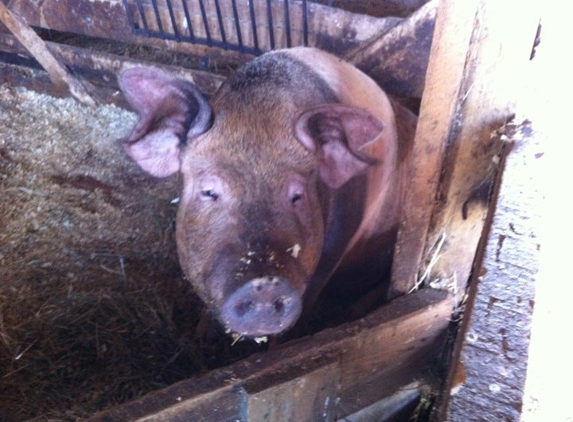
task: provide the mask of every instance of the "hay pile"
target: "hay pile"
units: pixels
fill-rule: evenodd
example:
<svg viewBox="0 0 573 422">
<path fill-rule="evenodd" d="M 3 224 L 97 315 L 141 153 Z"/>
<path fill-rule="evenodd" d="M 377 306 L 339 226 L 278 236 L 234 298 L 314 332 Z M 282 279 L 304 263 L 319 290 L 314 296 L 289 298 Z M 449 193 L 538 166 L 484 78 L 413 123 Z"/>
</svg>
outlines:
<svg viewBox="0 0 573 422">
<path fill-rule="evenodd" d="M 122 153 L 118 142 L 131 128 L 136 115 L 112 106 L 103 106 L 93 110 L 69 100 L 56 99 L 21 89 L 0 85 L 0 421 L 78 420 L 101 410 L 209 369 L 229 363 L 253 351 L 256 347 L 248 342 L 231 347 L 229 338 L 223 335 L 195 342 L 193 335 L 202 306 L 182 277 L 177 260 L 174 242 L 174 224 L 175 206 L 170 203 L 177 195 L 177 179 L 156 180 L 146 175 Z"/>
</svg>

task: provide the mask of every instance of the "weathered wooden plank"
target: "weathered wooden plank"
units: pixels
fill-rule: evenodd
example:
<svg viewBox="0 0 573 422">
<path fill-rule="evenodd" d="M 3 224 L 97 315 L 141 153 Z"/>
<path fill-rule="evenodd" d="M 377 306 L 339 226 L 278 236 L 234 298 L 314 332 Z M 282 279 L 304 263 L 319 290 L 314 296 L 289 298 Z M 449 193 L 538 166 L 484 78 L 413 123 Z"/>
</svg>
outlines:
<svg viewBox="0 0 573 422">
<path fill-rule="evenodd" d="M 47 47 L 58 54 L 64 65 L 73 70 L 75 75 L 89 82 L 90 86 L 98 88 L 89 93 L 101 103 L 112 103 L 124 107 L 128 107 L 122 95 L 116 95 L 118 87 L 115 77 L 127 68 L 138 66 L 157 66 L 156 63 L 110 54 L 50 42 L 46 42 Z M 215 92 L 223 81 L 224 77 L 211 73 L 201 71 L 185 69 L 177 66 L 161 65 L 162 68 L 181 78 L 194 82 L 203 93 L 209 96 Z M 12 80 L 16 83 L 34 88 L 32 84 L 36 84 L 36 88 L 59 96 L 63 94 L 56 86 L 55 92 L 51 88 L 47 80 L 40 75 L 34 74 L 34 81 L 17 72 L 11 72 L 9 68 L 3 68 L 0 72 L 4 74 L 5 80 Z M 27 55 L 25 49 L 21 48 L 15 37 L 0 32 L 0 52 L 18 54 L 19 58 Z"/>
<path fill-rule="evenodd" d="M 160 390 L 112 410 L 95 416 L 89 421 L 100 422 L 116 422 L 120 421 L 141 422 L 170 422 L 207 421 L 245 421 L 246 398 L 243 390 L 231 382 L 226 385 L 225 381 L 217 378 L 214 382 L 205 382 L 196 384 L 190 383 L 178 383 L 167 389 Z"/>
<path fill-rule="evenodd" d="M 29 25 L 41 28 L 105 39 L 112 39 L 124 42 L 153 47 L 160 50 L 167 49 L 192 55 L 207 56 L 212 60 L 221 60 L 221 65 L 235 65 L 248 61 L 251 56 L 204 46 L 134 35 L 127 16 L 122 0 L 102 0 L 98 1 L 84 0 L 77 0 L 72 3 L 61 0 L 49 0 L 39 3 L 26 0 L 10 0 L 8 4 L 10 8 L 25 18 Z"/>
<path fill-rule="evenodd" d="M 516 144 L 508 157 L 490 231 L 487 240 L 487 246 L 477 262 L 483 269 L 480 276 L 472 279 L 464 321 L 458 335 L 447 380 L 433 417 L 434 421 L 447 421 L 470 420 L 477 410 L 484 420 L 519 420 L 521 411 L 528 358 L 531 321 L 535 298 L 535 285 L 540 258 L 539 243 L 540 216 L 536 213 L 543 196 L 539 180 L 543 170 L 536 155 L 543 150 L 541 138 L 532 134 L 531 124 L 527 123 L 523 125 L 509 125 L 505 136 Z"/>
<path fill-rule="evenodd" d="M 328 329 L 313 336 L 297 340 L 270 352 L 255 355 L 229 367 L 214 371 L 204 376 L 184 381 L 113 410 L 94 416 L 92 422 L 116 422 L 143 419 L 151 421 L 176 420 L 177 416 L 167 419 L 165 415 L 177 415 L 177 408 L 185 410 L 185 415 L 190 415 L 196 403 L 207 406 L 218 401 L 212 398 L 220 394 L 240 410 L 236 420 L 257 420 L 258 416 L 277 411 L 279 415 L 291 414 L 302 417 L 326 413 L 328 419 L 343 417 L 394 393 L 399 387 L 407 385 L 422 376 L 424 369 L 433 364 L 440 351 L 440 346 L 447 328 L 453 304 L 451 296 L 441 291 L 425 289 L 419 292 L 399 298 L 363 319 L 334 329 Z M 283 392 L 303 386 L 309 390 L 308 396 L 298 396 L 294 391 L 281 398 Z M 172 410 L 173 398 L 182 398 Z M 302 400 L 301 409 L 291 408 Z M 273 406 L 267 409 L 265 403 Z"/>
<path fill-rule="evenodd" d="M 427 303 L 428 307 L 415 308 L 411 306 L 416 304 L 402 302 L 402 306 L 395 308 L 392 324 L 381 324 L 366 331 L 345 346 L 345 351 L 341 358 L 340 371 L 341 384 L 340 407 L 352 411 L 356 411 L 369 405 L 381 397 L 385 397 L 413 380 L 427 365 L 426 354 L 436 356 L 441 349 L 444 338 L 436 333 L 437 327 L 445 328 L 443 317 L 451 303 L 444 303 L 444 308 Z"/>
<path fill-rule="evenodd" d="M 122 0 L 103 0 L 95 2 L 87 0 L 77 0 L 72 4 L 59 0 L 48 0 L 32 6 L 28 0 L 11 0 L 9 4 L 11 8 L 26 17 L 29 24 L 50 29 L 102 38 L 112 38 L 124 41 L 145 44 L 163 48 L 167 45 L 171 50 L 203 55 L 208 51 L 210 56 L 217 57 L 216 50 L 205 50 L 206 46 L 200 46 L 133 35 Z M 309 41 L 310 45 L 316 45 L 315 38 L 330 39 L 345 39 L 347 43 L 359 43 L 385 31 L 400 19 L 381 19 L 362 15 L 358 15 L 317 4 L 308 4 Z M 259 46 L 263 51 L 270 48 L 268 15 L 265 2 L 254 2 L 257 19 L 257 26 L 260 33 Z M 283 1 L 272 2 L 273 30 L 277 32 L 275 38 L 275 48 L 286 48 L 286 33 L 282 13 Z M 253 46 L 250 15 L 250 10 L 247 3 L 237 1 L 237 10 L 242 26 L 243 43 L 247 46 Z M 300 42 L 302 19 L 301 2 L 290 2 L 289 8 L 291 28 L 290 32 L 294 41 Z M 231 2 L 220 2 L 226 4 L 223 11 L 225 32 L 230 42 L 238 41 L 234 24 L 234 12 L 231 8 Z M 172 10 L 178 33 L 184 36 L 189 25 L 183 8 L 178 4 L 174 4 Z M 192 26 L 198 38 L 206 35 L 199 6 L 189 9 Z M 218 27 L 218 18 L 214 7 L 209 7 L 206 16 L 213 39 L 220 38 Z M 148 3 L 142 6 L 148 27 L 153 30 L 158 29 L 158 20 L 154 8 Z M 158 10 L 161 23 L 167 33 L 174 31 L 169 10 L 160 4 Z M 142 25 L 141 19 L 134 15 L 134 20 Z M 226 51 L 225 56 L 233 56 L 232 52 Z M 136 13 L 135 6 L 129 13 Z M 351 34 L 348 38 L 343 34 Z M 244 56 L 243 61 L 249 58 Z"/>
<path fill-rule="evenodd" d="M 337 404 L 336 399 L 339 388 L 339 378 L 338 364 L 334 363 L 325 366 L 289 381 L 275 383 L 262 390 L 260 385 L 253 383 L 246 383 L 244 387 L 248 397 L 247 421 L 288 421 L 307 422 L 330 421 L 334 419 Z"/>
<path fill-rule="evenodd" d="M 363 0 L 359 2 L 352 0 L 323 0 L 320 2 L 324 3 L 328 2 L 331 6 L 358 13 L 381 17 L 388 16 L 393 16 L 406 17 L 425 4 L 429 0 L 385 0 L 382 2 L 375 0 Z"/>
<path fill-rule="evenodd" d="M 427 248 L 432 247 L 442 235 L 446 237 L 437 260 L 427 279 L 449 286 L 456 293 L 459 301 L 463 297 L 468 278 L 471 272 L 477 247 L 482 235 L 489 208 L 493 181 L 499 168 L 500 157 L 505 153 L 503 141 L 494 136 L 495 130 L 501 128 L 513 115 L 521 81 L 517 76 L 529 61 L 539 22 L 539 16 L 531 5 L 515 1 L 509 3 L 480 0 L 474 8 L 475 15 L 471 37 L 467 50 L 463 81 L 457 102 L 457 110 L 448 141 L 450 146 L 445 160 L 438 200 L 430 225 Z M 505 17 L 514 8 L 520 8 L 520 21 L 508 32 Z"/>
<path fill-rule="evenodd" d="M 374 18 L 369 16 L 350 13 L 342 10 L 316 5 L 309 2 L 309 14 L 308 19 L 310 35 L 309 38 L 309 45 L 323 49 L 341 57 L 345 57 L 352 54 L 354 50 L 363 46 L 371 43 L 371 40 L 376 38 L 387 32 L 401 21 L 401 19 L 392 17 L 384 18 Z"/>
<path fill-rule="evenodd" d="M 83 86 L 53 55 L 46 46 L 44 42 L 27 24 L 23 19 L 16 14 L 12 12 L 2 3 L 0 3 L 0 20 L 14 35 L 44 68 L 50 76 L 50 78 L 54 84 L 67 87 L 72 96 L 82 103 L 95 108 L 96 103 Z"/>
<path fill-rule="evenodd" d="M 203 10 L 200 6 L 198 0 L 190 0 L 186 12 L 181 4 L 174 3 L 170 9 L 159 1 L 157 10 L 152 6 L 150 1 L 143 1 L 141 9 L 130 3 L 130 14 L 140 27 L 145 27 L 152 31 L 161 32 L 176 36 L 193 37 L 205 43 L 208 38 L 212 43 L 223 42 L 238 46 L 264 51 L 308 44 L 315 46 L 335 44 L 344 52 L 364 41 L 383 33 L 401 20 L 396 18 L 375 18 L 365 15 L 359 15 L 309 2 L 307 6 L 307 40 L 304 34 L 305 25 L 303 3 L 299 1 L 289 1 L 285 8 L 285 2 L 281 0 L 264 1 L 255 0 L 251 3 L 216 2 L 212 0 L 203 0 Z"/>
<path fill-rule="evenodd" d="M 487 213 L 492 182 L 497 170 L 496 164 L 502 146 L 492 140 L 491 134 L 511 116 L 515 90 L 507 76 L 528 60 L 537 28 L 537 21 L 528 17 L 522 21 L 516 31 L 508 31 L 505 20 L 494 18 L 506 14 L 484 0 L 460 2 L 444 0 L 440 4 L 413 154 L 412 185 L 408 192 L 395 255 L 391 294 L 395 295 L 407 292 L 415 286 L 421 273 L 431 260 L 432 255 L 440 257 L 432 265 L 425 279 L 448 287 L 458 294 L 458 301 L 463 296 Z M 435 248 L 437 244 L 441 247 L 436 255 Z"/>
<path fill-rule="evenodd" d="M 355 14 L 313 3 L 308 3 L 308 44 L 331 52 L 343 58 L 360 60 L 359 66 L 389 92 L 395 95 L 413 97 L 419 96 L 422 90 L 432 31 L 435 0 L 420 12 L 406 21 L 399 18 L 378 18 Z M 129 24 L 128 16 L 121 0 L 77 0 L 72 4 L 58 0 L 48 0 L 32 6 L 28 0 L 10 0 L 10 7 L 25 17 L 29 25 L 65 32 L 147 46 L 202 57 L 207 57 L 221 68 L 237 66 L 251 59 L 252 55 L 195 44 L 134 35 Z M 289 15 L 292 28 L 287 31 L 282 20 L 282 1 L 273 2 L 273 26 L 276 48 L 286 47 L 286 33 L 290 34 L 292 46 L 302 44 L 302 10 L 300 2 L 290 2 Z M 182 6 L 178 3 L 172 10 L 176 26 L 171 23 L 171 15 L 166 7 L 159 8 L 159 13 L 164 30 L 185 35 L 189 25 Z M 262 18 L 257 20 L 257 46 L 263 51 L 271 48 L 265 2 L 256 2 L 255 13 Z M 255 43 L 251 28 L 249 3 L 237 2 L 237 15 L 240 21 L 242 44 L 253 47 Z M 231 2 L 221 2 L 224 15 L 225 34 L 229 41 L 237 41 L 237 32 L 235 27 Z M 196 8 L 190 18 L 196 37 L 205 36 L 201 13 Z M 158 29 L 157 20 L 154 9 L 147 3 L 143 9 L 147 24 L 152 29 Z M 209 28 L 216 28 L 217 18 L 216 13 L 208 13 Z M 218 37 L 217 30 L 213 29 L 212 38 Z M 134 8 L 130 8 L 131 15 L 138 13 Z M 136 22 L 142 18 L 132 17 Z"/>
<path fill-rule="evenodd" d="M 463 82 L 467 48 L 471 37 L 477 1 L 459 2 L 445 0 L 440 3 L 426 77 L 426 83 L 418 121 L 414 147 L 412 153 L 411 183 L 407 194 L 393 263 L 390 295 L 395 296 L 407 293 L 415 286 L 421 264 L 431 217 L 434 209 L 436 192 L 452 127 L 456 114 L 459 95 Z"/>
<path fill-rule="evenodd" d="M 424 398 L 422 395 L 426 392 L 432 391 L 431 385 L 425 384 L 425 379 L 421 378 L 406 386 L 403 386 L 395 393 L 391 396 L 385 398 L 367 407 L 363 408 L 352 414 L 346 416 L 338 422 L 365 422 L 369 421 L 384 422 L 395 422 L 415 419 L 414 414 L 416 408 Z M 430 384 L 434 381 L 430 379 Z"/>
<path fill-rule="evenodd" d="M 431 0 L 414 13 L 407 19 L 405 19 L 375 40 L 364 47 L 356 50 L 349 54 L 345 58 L 378 82 L 383 88 L 387 87 L 394 95 L 421 98 L 424 88 L 426 72 L 428 64 L 435 23 L 438 0 Z"/>
</svg>

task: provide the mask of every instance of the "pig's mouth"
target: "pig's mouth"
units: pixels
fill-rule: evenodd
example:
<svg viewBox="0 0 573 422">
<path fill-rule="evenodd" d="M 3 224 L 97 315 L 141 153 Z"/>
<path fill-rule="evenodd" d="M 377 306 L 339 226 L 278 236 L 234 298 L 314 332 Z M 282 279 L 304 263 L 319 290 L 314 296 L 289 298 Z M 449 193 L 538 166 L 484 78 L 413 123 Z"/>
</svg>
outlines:
<svg viewBox="0 0 573 422">
<path fill-rule="evenodd" d="M 300 295 L 287 278 L 276 276 L 264 276 L 252 279 L 233 292 L 224 303 L 221 309 L 220 318 L 225 327 L 231 331 L 247 337 L 258 337 L 282 333 L 293 325 L 300 315 L 302 308 L 302 300 Z"/>
</svg>

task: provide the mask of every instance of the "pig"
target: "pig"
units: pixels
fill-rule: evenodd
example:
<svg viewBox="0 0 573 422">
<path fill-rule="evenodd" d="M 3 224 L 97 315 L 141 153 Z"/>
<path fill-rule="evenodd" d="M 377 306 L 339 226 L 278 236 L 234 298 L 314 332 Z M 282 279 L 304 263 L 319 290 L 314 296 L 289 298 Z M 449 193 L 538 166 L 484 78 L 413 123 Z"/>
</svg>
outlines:
<svg viewBox="0 0 573 422">
<path fill-rule="evenodd" d="M 191 83 L 154 68 L 133 68 L 123 72 L 119 81 L 122 92 L 140 118 L 123 144 L 125 151 L 145 171 L 159 178 L 180 173 L 181 189 L 176 221 L 176 241 L 181 268 L 196 292 L 227 331 L 247 337 L 277 336 L 292 328 L 303 311 L 308 312 L 330 279 L 350 291 L 379 281 L 390 267 L 405 189 L 409 154 L 417 118 L 387 96 L 375 82 L 352 65 L 330 54 L 314 48 L 302 47 L 265 53 L 239 69 L 225 81 L 209 101 Z"/>
</svg>

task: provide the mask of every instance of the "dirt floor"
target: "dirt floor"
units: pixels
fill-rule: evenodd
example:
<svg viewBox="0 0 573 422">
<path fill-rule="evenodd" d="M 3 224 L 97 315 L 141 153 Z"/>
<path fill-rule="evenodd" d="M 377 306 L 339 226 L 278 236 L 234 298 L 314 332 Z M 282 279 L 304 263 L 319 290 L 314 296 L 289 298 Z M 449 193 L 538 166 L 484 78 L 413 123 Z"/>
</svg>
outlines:
<svg viewBox="0 0 573 422">
<path fill-rule="evenodd" d="M 145 175 L 123 152 L 119 140 L 127 135 L 135 120 L 136 115 L 112 106 L 102 106 L 92 110 L 69 99 L 58 99 L 0 84 L 0 421 L 33 421 L 78 420 L 95 412 L 237 359 L 257 349 L 253 344 L 234 344 L 223 335 L 194 342 L 194 333 L 202 306 L 180 273 L 174 242 L 174 219 L 176 208 L 171 202 L 177 195 L 177 178 L 158 180 Z"/>
</svg>

